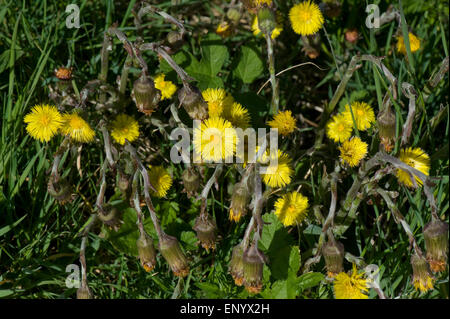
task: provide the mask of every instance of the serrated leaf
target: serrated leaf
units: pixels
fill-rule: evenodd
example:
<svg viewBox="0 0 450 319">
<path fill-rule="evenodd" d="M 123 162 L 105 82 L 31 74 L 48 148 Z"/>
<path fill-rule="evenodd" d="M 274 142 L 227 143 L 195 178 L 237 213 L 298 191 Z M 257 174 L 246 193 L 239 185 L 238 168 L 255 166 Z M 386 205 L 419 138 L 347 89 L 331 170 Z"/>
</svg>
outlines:
<svg viewBox="0 0 450 319">
<path fill-rule="evenodd" d="M 243 46 L 238 56 L 238 62 L 236 66 L 233 71 L 233 74 L 237 77 L 241 79 L 244 83 L 249 84 L 253 82 L 257 77 L 261 75 L 264 69 L 263 61 L 261 59 L 257 51 L 251 47 Z"/>
</svg>

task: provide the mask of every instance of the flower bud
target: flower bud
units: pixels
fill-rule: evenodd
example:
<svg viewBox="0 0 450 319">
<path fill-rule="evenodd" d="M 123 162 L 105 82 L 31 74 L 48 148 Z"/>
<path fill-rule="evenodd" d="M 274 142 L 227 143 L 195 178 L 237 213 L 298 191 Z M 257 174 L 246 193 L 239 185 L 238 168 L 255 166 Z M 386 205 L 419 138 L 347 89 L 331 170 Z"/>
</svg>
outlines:
<svg viewBox="0 0 450 319">
<path fill-rule="evenodd" d="M 198 174 L 192 169 L 191 168 L 187 168 L 182 174 L 182 179 L 184 187 L 185 190 L 189 197 L 194 196 L 194 195 L 197 191 L 199 186 L 200 186 L 200 178 Z"/>
<path fill-rule="evenodd" d="M 58 178 L 53 175 L 51 175 L 47 186 L 48 193 L 54 198 L 62 205 L 63 205 L 72 201 L 73 197 L 72 196 L 72 188 L 67 179 L 63 178 Z"/>
<path fill-rule="evenodd" d="M 414 253 L 411 258 L 411 263 L 413 270 L 413 284 L 416 290 L 420 290 L 421 292 L 425 292 L 433 288 L 433 283 L 434 279 L 431 275 L 428 270 L 428 266 L 427 262 L 425 258 Z"/>
<path fill-rule="evenodd" d="M 159 245 L 159 249 L 161 253 L 169 265 L 175 276 L 184 277 L 189 274 L 189 266 L 186 258 L 179 244 L 178 240 L 174 237 L 170 236 L 166 234 L 162 234 L 160 238 Z"/>
<path fill-rule="evenodd" d="M 392 112 L 391 107 L 387 106 L 377 117 L 377 122 L 379 130 L 379 134 L 381 141 L 381 143 L 384 147 L 387 152 L 391 151 L 394 145 L 393 140 L 394 142 L 396 131 L 396 116 L 394 112 Z"/>
<path fill-rule="evenodd" d="M 445 270 L 447 262 L 449 241 L 448 240 L 449 228 L 448 224 L 443 222 L 439 220 L 433 220 L 425 226 L 424 229 L 424 236 L 427 254 L 426 255 L 430 268 L 434 272 L 441 272 Z"/>
<path fill-rule="evenodd" d="M 102 209 L 98 211 L 98 218 L 106 225 L 116 230 L 120 227 L 121 222 L 120 218 L 121 216 L 121 212 L 116 207 L 112 207 L 109 205 L 104 205 L 106 206 Z"/>
<path fill-rule="evenodd" d="M 93 299 L 93 295 L 87 284 L 82 284 L 77 290 L 77 299 Z"/>
<path fill-rule="evenodd" d="M 151 272 L 154 268 L 156 264 L 156 254 L 152 238 L 148 235 L 146 233 L 142 233 L 144 234 L 141 234 L 137 241 L 137 246 L 139 258 L 142 266 L 147 272 Z"/>
<path fill-rule="evenodd" d="M 72 67 L 68 68 L 64 67 L 58 67 L 60 68 L 56 69 L 54 73 L 56 77 L 59 81 L 58 82 L 58 86 L 61 91 L 65 91 L 70 85 L 70 83 L 73 77 L 72 72 L 73 72 L 73 68 Z"/>
<path fill-rule="evenodd" d="M 241 244 L 237 244 L 234 248 L 233 247 L 232 254 L 229 266 L 229 271 L 234 280 L 235 284 L 238 286 L 242 286 L 244 279 L 244 274 L 243 253 L 243 248 Z"/>
<path fill-rule="evenodd" d="M 357 29 L 350 29 L 345 32 L 345 37 L 346 41 L 352 44 L 354 44 L 358 41 L 359 35 Z"/>
<path fill-rule="evenodd" d="M 188 114 L 192 119 L 203 120 L 208 117 L 208 104 L 205 102 L 199 89 L 192 85 L 188 84 L 182 88 L 178 91 L 178 98 L 180 102 Z"/>
<path fill-rule="evenodd" d="M 119 171 L 119 175 L 118 179 L 117 186 L 122 193 L 126 193 L 128 189 L 130 184 L 130 180 L 128 176 Z"/>
<path fill-rule="evenodd" d="M 154 83 L 149 77 L 143 74 L 134 82 L 133 89 L 134 101 L 139 111 L 147 115 L 151 114 L 157 107 L 160 100 L 161 95 L 160 91 L 155 88 Z"/>
<path fill-rule="evenodd" d="M 258 10 L 257 16 L 258 22 L 258 26 L 262 33 L 269 36 L 276 27 L 276 20 L 274 12 L 270 9 L 266 7 L 263 7 Z"/>
<path fill-rule="evenodd" d="M 244 278 L 243 284 L 248 292 L 254 294 L 259 293 L 262 289 L 262 282 L 264 261 L 265 257 L 262 252 L 258 249 L 256 244 L 252 244 L 248 250 L 244 252 L 243 258 Z"/>
<path fill-rule="evenodd" d="M 170 49 L 170 52 L 168 53 L 172 54 L 179 50 L 183 45 L 185 42 L 182 34 L 176 31 L 170 31 L 167 35 L 166 40 L 167 44 Z"/>
<path fill-rule="evenodd" d="M 229 220 L 237 222 L 241 219 L 241 217 L 246 215 L 247 211 L 247 207 L 250 196 L 249 195 L 248 187 L 241 182 L 235 185 L 232 196 L 230 208 L 229 213 Z"/>
<path fill-rule="evenodd" d="M 206 213 L 197 217 L 195 221 L 195 224 L 193 228 L 197 233 L 197 237 L 199 241 L 203 248 L 204 248 L 208 251 L 210 249 L 214 250 L 216 246 L 216 234 L 217 230 L 216 223 L 210 215 Z"/>
<path fill-rule="evenodd" d="M 227 18 L 234 22 L 233 23 L 237 24 L 241 18 L 241 12 L 235 8 L 230 8 L 227 12 Z"/>
<path fill-rule="evenodd" d="M 339 273 L 344 271 L 343 265 L 344 255 L 344 245 L 336 240 L 332 239 L 327 241 L 323 247 L 322 253 L 325 260 L 325 264 L 328 272 L 328 277 L 333 278 Z"/>
</svg>

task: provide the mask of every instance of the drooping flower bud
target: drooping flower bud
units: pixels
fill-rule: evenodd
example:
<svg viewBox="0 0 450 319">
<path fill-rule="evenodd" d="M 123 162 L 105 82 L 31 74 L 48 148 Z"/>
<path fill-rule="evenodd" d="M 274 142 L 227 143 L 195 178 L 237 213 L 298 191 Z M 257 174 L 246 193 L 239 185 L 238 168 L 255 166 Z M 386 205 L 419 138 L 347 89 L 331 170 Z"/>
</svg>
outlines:
<svg viewBox="0 0 450 319">
<path fill-rule="evenodd" d="M 238 9 L 234 8 L 230 8 L 227 12 L 227 18 L 231 20 L 234 24 L 237 24 L 241 18 L 242 14 L 241 13 Z"/>
<path fill-rule="evenodd" d="M 189 197 L 194 196 L 197 191 L 199 186 L 200 186 L 200 178 L 198 174 L 199 173 L 196 173 L 194 169 L 188 168 L 182 173 L 182 179 L 184 187 L 185 190 Z"/>
<path fill-rule="evenodd" d="M 422 256 L 420 256 L 416 253 L 414 253 L 411 258 L 411 263 L 413 270 L 413 284 L 416 290 L 420 290 L 421 292 L 425 292 L 431 289 L 433 289 L 433 285 L 434 279 L 428 270 L 428 265 L 426 259 Z"/>
<path fill-rule="evenodd" d="M 379 130 L 379 134 L 381 142 L 387 152 L 391 151 L 394 145 L 394 141 L 396 132 L 396 116 L 394 112 L 392 112 L 391 107 L 387 106 L 383 111 L 378 114 L 377 118 L 377 122 Z"/>
<path fill-rule="evenodd" d="M 120 227 L 121 223 L 122 223 L 120 219 L 121 217 L 121 211 L 116 207 L 111 206 L 109 205 L 105 205 L 102 210 L 98 210 L 98 218 L 106 225 L 114 229 L 114 230 L 118 230 Z"/>
<path fill-rule="evenodd" d="M 93 299 L 93 295 L 90 289 L 87 284 L 88 283 L 84 284 L 82 283 L 80 287 L 77 290 L 77 299 Z"/>
<path fill-rule="evenodd" d="M 153 270 L 156 264 L 156 252 L 154 247 L 152 238 L 145 233 L 140 235 L 137 241 L 137 246 L 140 262 L 145 271 L 150 272 Z"/>
<path fill-rule="evenodd" d="M 203 248 L 204 248 L 208 251 L 210 249 L 214 250 L 216 246 L 216 239 L 217 227 L 215 222 L 213 218 L 207 213 L 206 214 L 202 214 L 196 218 L 194 227 L 192 228 L 196 231 L 198 239 Z"/>
<path fill-rule="evenodd" d="M 185 42 L 182 34 L 176 31 L 171 31 L 167 34 L 166 39 L 166 41 L 169 48 L 170 48 L 169 52 L 170 50 L 169 54 L 173 54 L 179 50 L 183 45 Z"/>
<path fill-rule="evenodd" d="M 118 175 L 119 175 L 118 179 L 117 186 L 122 193 L 126 193 L 129 188 L 130 182 L 130 177 L 120 171 L 119 171 Z"/>
<path fill-rule="evenodd" d="M 258 26 L 262 33 L 269 36 L 276 27 L 276 19 L 275 14 L 272 10 L 267 7 L 263 7 L 258 10 L 257 16 L 258 22 Z"/>
<path fill-rule="evenodd" d="M 72 193 L 72 188 L 67 179 L 63 178 L 59 178 L 53 175 L 51 175 L 47 186 L 48 193 L 54 198 L 62 205 L 70 202 L 73 200 Z"/>
<path fill-rule="evenodd" d="M 247 207 L 250 196 L 248 188 L 242 182 L 235 185 L 233 191 L 230 208 L 229 213 L 229 220 L 237 222 L 241 219 L 241 217 L 246 215 L 247 211 Z"/>
<path fill-rule="evenodd" d="M 208 117 L 208 104 L 204 100 L 200 91 L 198 88 L 192 85 L 188 84 L 182 88 L 178 91 L 178 98 L 180 102 L 188 114 L 192 119 L 203 120 Z"/>
<path fill-rule="evenodd" d="M 133 89 L 133 98 L 136 105 L 139 111 L 147 115 L 151 114 L 157 107 L 161 97 L 160 91 L 155 88 L 153 80 L 143 74 L 134 82 Z"/>
<path fill-rule="evenodd" d="M 333 239 L 329 240 L 324 244 L 323 248 L 322 253 L 325 260 L 325 264 L 328 272 L 328 277 L 333 278 L 339 273 L 344 271 L 343 265 L 344 255 L 344 245 L 341 243 Z"/>
<path fill-rule="evenodd" d="M 424 227 L 424 236 L 426 248 L 426 255 L 430 268 L 434 272 L 441 272 L 446 269 L 448 254 L 449 241 L 448 237 L 449 233 L 449 228 L 448 224 L 438 220 L 433 220 Z"/>
<path fill-rule="evenodd" d="M 263 269 L 265 256 L 263 254 L 257 247 L 257 245 L 253 243 L 248 250 L 244 252 L 243 259 L 244 279 L 243 283 L 247 291 L 254 294 L 259 293 L 262 289 Z"/>
<path fill-rule="evenodd" d="M 175 276 L 182 277 L 186 277 L 189 273 L 189 267 L 187 259 L 180 247 L 178 240 L 174 237 L 170 236 L 164 233 L 159 239 L 159 249 L 161 253 L 169 265 Z"/>
<path fill-rule="evenodd" d="M 244 254 L 243 248 L 241 244 L 237 244 L 234 248 L 233 247 L 232 254 L 229 266 L 229 271 L 234 280 L 234 281 L 237 286 L 241 286 L 243 285 L 244 277 L 244 273 L 243 252 Z"/>
</svg>

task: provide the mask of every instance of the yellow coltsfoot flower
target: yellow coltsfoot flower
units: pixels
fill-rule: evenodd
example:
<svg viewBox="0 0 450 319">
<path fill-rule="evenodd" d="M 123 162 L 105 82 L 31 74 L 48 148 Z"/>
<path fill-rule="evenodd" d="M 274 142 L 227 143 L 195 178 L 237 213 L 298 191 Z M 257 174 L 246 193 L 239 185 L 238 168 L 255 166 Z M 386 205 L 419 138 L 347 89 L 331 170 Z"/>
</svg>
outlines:
<svg viewBox="0 0 450 319">
<path fill-rule="evenodd" d="M 333 117 L 327 124 L 326 130 L 327 136 L 331 139 L 336 142 L 342 142 L 348 140 L 351 136 L 353 124 L 344 113 L 333 116 Z"/>
<path fill-rule="evenodd" d="M 72 139 L 78 142 L 86 143 L 93 141 L 95 135 L 94 131 L 84 119 L 76 113 L 70 114 L 63 114 L 63 125 L 61 128 L 61 130 L 64 135 L 68 135 Z"/>
<path fill-rule="evenodd" d="M 269 126 L 273 128 L 277 128 L 279 133 L 284 136 L 288 135 L 294 131 L 296 127 L 296 119 L 292 116 L 292 112 L 290 110 L 286 111 L 280 112 L 274 116 L 272 120 L 268 122 Z"/>
<path fill-rule="evenodd" d="M 364 142 L 358 137 L 354 137 L 351 139 L 343 142 L 342 146 L 339 147 L 341 160 L 348 164 L 350 167 L 354 167 L 358 165 L 362 159 L 367 155 L 368 144 Z"/>
<path fill-rule="evenodd" d="M 411 167 L 415 168 L 427 176 L 429 175 L 430 165 L 430 159 L 428 155 L 420 148 L 416 148 L 408 147 L 410 148 L 400 150 L 399 159 L 404 163 Z M 408 187 L 414 187 L 414 184 L 408 171 L 397 169 L 396 174 L 398 181 Z M 417 185 L 420 186 L 422 185 L 422 181 L 416 176 L 414 176 Z"/>
<path fill-rule="evenodd" d="M 55 106 L 47 105 L 37 105 L 32 108 L 31 112 L 24 117 L 24 121 L 27 125 L 26 129 L 29 135 L 34 138 L 42 142 L 48 142 L 52 137 L 58 133 L 58 131 L 62 126 L 63 120 L 61 115 Z"/>
<path fill-rule="evenodd" d="M 413 34 L 412 33 L 408 33 L 409 40 L 411 53 L 413 53 L 419 50 L 421 45 L 420 39 Z M 397 51 L 405 55 L 407 54 L 406 49 L 406 45 L 404 41 L 404 37 L 402 35 L 398 37 L 397 47 Z"/>
<path fill-rule="evenodd" d="M 150 190 L 152 194 L 160 198 L 165 197 L 172 184 L 172 178 L 165 168 L 161 166 L 149 166 L 149 170 L 148 173 L 150 184 L 154 187 L 156 191 Z"/>
<path fill-rule="evenodd" d="M 337 274 L 334 279 L 334 291 L 336 299 L 368 299 L 368 294 L 364 294 L 368 292 L 368 280 L 363 278 L 363 273 L 360 274 L 359 275 L 355 264 L 353 264 L 353 270 L 351 276 L 344 272 Z"/>
<path fill-rule="evenodd" d="M 201 93 L 205 101 L 207 102 L 208 106 L 208 112 L 210 117 L 217 117 L 221 116 L 224 109 L 224 105 L 226 100 L 227 95 L 225 90 L 221 88 L 215 88 L 217 89 L 209 88 Z"/>
<path fill-rule="evenodd" d="M 235 154 L 238 138 L 232 124 L 228 121 L 219 117 L 210 117 L 201 124 L 200 128 L 194 128 L 194 154 L 201 154 L 202 160 L 217 162 L 231 158 Z"/>
<path fill-rule="evenodd" d="M 282 16 L 278 11 L 276 14 L 276 27 L 272 30 L 271 37 L 273 39 L 277 38 L 281 33 L 283 30 L 283 21 Z M 253 20 L 251 28 L 253 32 L 254 35 L 257 36 L 261 34 L 261 30 L 260 30 L 258 22 L 258 18 L 256 15 Z"/>
<path fill-rule="evenodd" d="M 270 157 L 267 152 L 262 156 L 261 161 L 268 164 L 267 166 L 263 166 L 260 168 L 265 168 L 266 170 L 264 174 L 261 174 L 263 182 L 267 185 L 273 188 L 279 187 L 283 187 L 287 185 L 291 182 L 291 178 L 294 172 L 291 166 L 291 160 L 289 156 L 280 150 L 278 150 L 277 154 L 270 154 Z"/>
<path fill-rule="evenodd" d="M 139 134 L 139 126 L 137 121 L 131 117 L 125 114 L 119 114 L 112 123 L 111 128 L 111 135 L 116 142 L 124 146 L 126 140 L 132 142 L 138 138 Z"/>
<path fill-rule="evenodd" d="M 295 224 L 300 223 L 306 218 L 307 214 L 308 203 L 308 199 L 300 193 L 294 191 L 286 194 L 282 197 L 277 200 L 274 206 L 275 208 L 275 214 L 284 226 L 291 226 Z"/>
<path fill-rule="evenodd" d="M 250 116 L 248 110 L 241 105 L 240 103 L 236 102 L 228 102 L 228 99 L 232 99 L 229 97 L 225 99 L 223 114 L 223 118 L 229 121 L 234 127 L 238 128 L 247 129 L 250 125 Z"/>
<path fill-rule="evenodd" d="M 176 85 L 174 84 L 170 81 L 165 81 L 165 74 L 158 74 L 154 79 L 155 88 L 159 90 L 161 93 L 161 100 L 168 99 L 170 99 L 176 91 L 177 89 Z"/>
<path fill-rule="evenodd" d="M 358 130 L 363 131 L 367 130 L 375 121 L 375 115 L 373 110 L 370 105 L 364 102 L 353 102 L 351 105 L 351 111 L 350 113 L 350 106 L 347 104 L 345 107 L 345 111 L 341 114 L 343 114 L 348 118 L 349 122 L 353 123 L 351 112 L 352 111 L 355 122 Z"/>
<path fill-rule="evenodd" d="M 308 36 L 314 34 L 319 31 L 323 24 L 324 20 L 322 13 L 319 8 L 318 5 L 313 2 L 309 1 L 305 1 L 296 5 L 290 9 L 289 16 L 291 23 L 294 32 L 303 36 Z"/>
</svg>

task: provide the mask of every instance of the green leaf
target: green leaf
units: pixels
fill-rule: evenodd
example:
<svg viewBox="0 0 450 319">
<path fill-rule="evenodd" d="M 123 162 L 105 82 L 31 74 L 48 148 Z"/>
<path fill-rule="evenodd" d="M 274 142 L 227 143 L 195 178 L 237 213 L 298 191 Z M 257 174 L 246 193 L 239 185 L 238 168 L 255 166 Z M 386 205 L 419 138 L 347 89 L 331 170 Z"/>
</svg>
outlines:
<svg viewBox="0 0 450 319">
<path fill-rule="evenodd" d="M 183 245 L 186 250 L 193 250 L 197 249 L 197 245 L 196 244 L 198 240 L 195 233 L 192 231 L 183 231 L 181 234 L 181 241 L 185 244 Z"/>
<path fill-rule="evenodd" d="M 279 280 L 273 283 L 273 284 L 270 290 L 271 294 L 271 298 L 276 299 L 293 299 L 296 297 L 297 293 L 296 277 L 292 275 L 286 280 Z"/>
<path fill-rule="evenodd" d="M 249 84 L 253 82 L 257 77 L 261 75 L 264 69 L 263 62 L 256 50 L 252 48 L 247 46 L 243 46 L 239 55 L 238 56 L 238 62 L 236 66 L 233 71 L 233 74 L 237 77 L 241 79 L 244 83 Z"/>
<path fill-rule="evenodd" d="M 261 238 L 259 242 L 259 248 L 263 250 L 263 252 L 269 255 L 269 257 L 286 246 L 292 243 L 292 238 L 274 213 L 265 214 L 261 217 L 266 224 L 263 228 L 262 234 Z"/>
<path fill-rule="evenodd" d="M 202 295 L 207 298 L 223 298 L 225 297 L 225 293 L 216 285 L 211 283 L 203 282 L 199 282 L 194 284 L 201 290 L 201 295 Z"/>
<path fill-rule="evenodd" d="M 311 272 L 313 273 L 307 273 L 300 276 L 297 280 L 298 284 L 298 288 L 300 293 L 305 290 L 316 286 L 320 284 L 320 282 L 324 279 L 324 275 L 321 273 L 315 272 Z"/>
<path fill-rule="evenodd" d="M 298 246 L 286 246 L 279 249 L 275 250 L 270 257 L 271 261 L 269 266 L 271 270 L 272 276 L 276 279 L 287 279 L 292 274 L 295 278 L 300 266 L 300 255 L 299 251 Z"/>
</svg>

